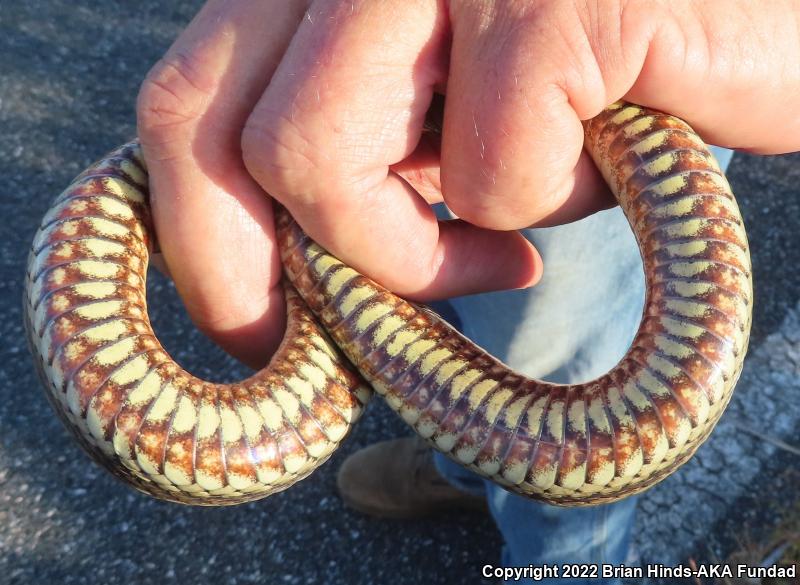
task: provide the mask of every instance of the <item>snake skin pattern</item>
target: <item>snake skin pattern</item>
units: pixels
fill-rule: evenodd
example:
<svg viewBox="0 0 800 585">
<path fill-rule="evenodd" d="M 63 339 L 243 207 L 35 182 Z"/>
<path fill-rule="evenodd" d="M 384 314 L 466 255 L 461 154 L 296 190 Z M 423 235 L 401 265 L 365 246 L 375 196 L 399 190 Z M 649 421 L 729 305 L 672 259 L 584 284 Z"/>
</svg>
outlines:
<svg viewBox="0 0 800 585">
<path fill-rule="evenodd" d="M 557 385 L 524 378 L 483 351 L 427 309 L 403 300 L 336 259 L 310 239 L 283 208 L 277 208 L 278 237 L 287 280 L 288 327 L 282 345 L 265 370 L 238 384 L 211 384 L 188 375 L 162 350 L 149 325 L 145 304 L 145 273 L 153 239 L 147 203 L 147 176 L 137 142 L 119 148 L 78 177 L 55 202 L 34 239 L 27 276 L 25 310 L 29 342 L 52 405 L 86 450 L 112 473 L 155 497 L 191 504 L 219 505 L 251 501 L 287 487 L 324 462 L 355 423 L 373 388 L 421 436 L 452 459 L 515 492 L 558 505 L 585 505 L 612 501 L 643 490 L 677 469 L 706 439 L 728 403 L 742 367 L 751 323 L 752 282 L 748 245 L 739 211 L 727 182 L 705 145 L 685 123 L 669 115 L 619 102 L 585 124 L 586 145 L 629 220 L 641 249 L 648 286 L 642 324 L 628 353 L 609 373 L 587 384 Z"/>
</svg>

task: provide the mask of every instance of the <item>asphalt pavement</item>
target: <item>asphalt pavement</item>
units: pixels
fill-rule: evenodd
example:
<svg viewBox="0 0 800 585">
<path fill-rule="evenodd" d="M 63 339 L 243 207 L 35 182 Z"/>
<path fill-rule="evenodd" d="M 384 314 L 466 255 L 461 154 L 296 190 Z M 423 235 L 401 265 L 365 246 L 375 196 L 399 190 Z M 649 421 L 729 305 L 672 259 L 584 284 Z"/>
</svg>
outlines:
<svg viewBox="0 0 800 585">
<path fill-rule="evenodd" d="M 25 263 L 31 238 L 51 199 L 92 160 L 135 134 L 134 101 L 140 81 L 201 4 L 197 2 L 35 0 L 27 3 L 6 3 L 0 12 L 0 239 L 0 583 L 181 583 L 202 584 L 274 583 L 429 584 L 481 583 L 480 566 L 497 562 L 501 539 L 490 519 L 479 514 L 458 514 L 425 521 L 377 521 L 347 510 L 335 494 L 335 471 L 347 454 L 374 441 L 408 434 L 403 422 L 376 400 L 340 451 L 308 480 L 267 500 L 227 509 L 200 509 L 162 503 L 130 490 L 87 461 L 54 416 L 41 391 L 24 342 L 20 303 Z M 757 157 L 737 153 L 729 177 L 740 202 L 751 239 L 756 289 L 756 306 L 751 355 L 727 431 L 723 429 L 719 445 L 701 449 L 697 463 L 651 491 L 644 502 L 636 539 L 646 561 L 724 558 L 745 526 L 769 525 L 780 514 L 764 504 L 765 484 L 786 502 L 798 496 L 785 470 L 799 467 L 797 456 L 761 437 L 797 442 L 800 308 L 800 156 Z M 164 345 L 185 368 L 202 377 L 232 381 L 249 373 L 193 329 L 171 284 L 153 274 L 149 291 L 154 325 Z M 726 485 L 715 481 L 744 457 L 755 478 L 736 473 Z M 772 404 L 770 421 L 755 413 L 753 404 Z M 713 514 L 691 518 L 690 506 L 713 509 Z M 713 500 L 708 494 L 728 490 L 732 497 Z"/>
</svg>

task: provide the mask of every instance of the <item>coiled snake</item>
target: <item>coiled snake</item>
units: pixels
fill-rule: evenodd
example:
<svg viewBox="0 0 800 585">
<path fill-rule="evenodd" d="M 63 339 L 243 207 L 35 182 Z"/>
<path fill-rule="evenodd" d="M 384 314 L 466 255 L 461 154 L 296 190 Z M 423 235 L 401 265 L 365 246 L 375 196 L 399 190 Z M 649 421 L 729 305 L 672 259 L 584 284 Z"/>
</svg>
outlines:
<svg viewBox="0 0 800 585">
<path fill-rule="evenodd" d="M 29 343 L 52 405 L 87 452 L 119 478 L 156 497 L 189 504 L 220 505 L 251 501 L 288 487 L 326 461 L 358 419 L 373 389 L 420 435 L 456 461 L 518 493 L 564 506 L 609 502 L 647 488 L 681 466 L 706 439 L 728 403 L 742 367 L 751 321 L 752 282 L 748 245 L 740 214 L 727 182 L 704 144 L 686 123 L 668 115 L 619 102 L 585 124 L 586 145 L 629 220 L 641 249 L 648 286 L 643 319 L 631 348 L 617 366 L 596 381 L 578 385 L 556 385 L 524 378 L 487 354 L 426 309 L 404 301 L 337 260 L 306 236 L 284 209 L 276 212 L 289 322 L 281 346 L 266 369 L 235 385 L 208 383 L 185 373 L 162 349 L 150 328 L 145 303 L 145 277 L 153 236 L 148 208 L 147 173 L 136 141 L 115 150 L 84 172 L 58 197 L 35 235 L 28 265 L 24 304 Z"/>
</svg>

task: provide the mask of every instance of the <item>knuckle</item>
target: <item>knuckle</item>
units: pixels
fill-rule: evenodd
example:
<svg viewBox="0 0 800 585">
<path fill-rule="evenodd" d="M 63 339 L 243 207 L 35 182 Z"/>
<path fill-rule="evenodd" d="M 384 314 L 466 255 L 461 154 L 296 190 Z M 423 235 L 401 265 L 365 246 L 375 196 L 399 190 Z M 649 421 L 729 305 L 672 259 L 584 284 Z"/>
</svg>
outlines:
<svg viewBox="0 0 800 585">
<path fill-rule="evenodd" d="M 512 215 L 509 208 L 512 202 L 508 197 L 498 193 L 496 178 L 487 165 L 483 164 L 473 168 L 471 172 L 464 170 L 442 174 L 442 190 L 445 201 L 454 214 L 465 221 L 478 227 L 497 230 L 508 229 L 516 229 L 519 217 Z"/>
<path fill-rule="evenodd" d="M 466 196 L 454 196 L 451 194 L 445 197 L 446 202 L 448 206 L 457 217 L 475 226 L 490 229 L 504 229 L 502 225 L 503 223 L 504 214 L 492 203 L 490 198 L 477 192 L 473 192 Z"/>
<path fill-rule="evenodd" d="M 198 66 L 190 55 L 179 53 L 174 53 L 163 58 L 150 70 L 140 88 L 136 106 L 139 133 L 144 142 L 160 142 L 166 138 L 181 134 L 194 126 L 204 111 L 203 107 L 210 90 L 199 82 L 201 76 Z"/>
<path fill-rule="evenodd" d="M 246 122 L 241 138 L 242 159 L 247 170 L 265 190 L 285 204 L 287 198 L 303 204 L 316 203 L 320 193 L 319 187 L 324 177 L 324 169 L 319 164 L 320 158 L 324 159 L 305 137 L 301 127 L 288 116 L 273 112 L 260 111 Z"/>
<path fill-rule="evenodd" d="M 558 210 L 564 199 L 561 195 L 546 189 L 538 189 L 534 187 L 508 187 L 501 190 L 476 188 L 474 181 L 458 194 L 451 192 L 445 193 L 445 201 L 455 215 L 473 225 L 483 228 L 504 231 L 522 229 L 546 218 Z M 508 195 L 509 191 L 520 193 L 515 196 Z"/>
</svg>

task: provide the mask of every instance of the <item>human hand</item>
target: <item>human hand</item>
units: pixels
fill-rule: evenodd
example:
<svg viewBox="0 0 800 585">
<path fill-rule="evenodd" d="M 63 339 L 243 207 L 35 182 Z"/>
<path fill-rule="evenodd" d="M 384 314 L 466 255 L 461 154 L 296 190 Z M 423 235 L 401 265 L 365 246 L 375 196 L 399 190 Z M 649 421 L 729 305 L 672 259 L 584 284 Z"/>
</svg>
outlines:
<svg viewBox="0 0 800 585">
<path fill-rule="evenodd" d="M 794 151 L 800 136 L 800 2 L 780 1 L 757 4 L 743 0 L 661 2 L 640 0 L 581 3 L 558 1 L 316 0 L 306 12 L 306 1 L 210 1 L 150 74 L 140 93 L 138 122 L 154 190 L 155 219 L 166 261 L 194 321 L 210 336 L 250 365 L 261 365 L 283 335 L 280 273 L 270 207 L 262 188 L 282 202 L 312 237 L 349 263 L 400 294 L 421 300 L 533 284 L 542 267 L 534 249 L 520 236 L 511 229 L 571 221 L 612 204 L 583 148 L 581 122 L 621 97 L 686 118 L 708 142 L 760 152 Z M 435 90 L 448 94 L 442 145 L 420 135 L 425 114 Z M 466 222 L 437 223 L 427 202 L 442 199 Z"/>
</svg>

